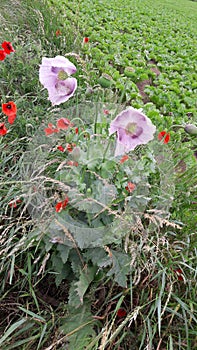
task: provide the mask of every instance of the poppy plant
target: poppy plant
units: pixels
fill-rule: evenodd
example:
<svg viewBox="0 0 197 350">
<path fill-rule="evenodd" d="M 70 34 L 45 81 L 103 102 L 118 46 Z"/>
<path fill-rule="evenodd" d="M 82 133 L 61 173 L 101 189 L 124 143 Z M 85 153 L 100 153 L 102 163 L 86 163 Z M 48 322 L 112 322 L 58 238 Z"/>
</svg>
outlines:
<svg viewBox="0 0 197 350">
<path fill-rule="evenodd" d="M 57 146 L 57 149 L 62 152 L 64 152 L 64 148 L 61 144 L 60 146 Z"/>
<path fill-rule="evenodd" d="M 62 210 L 62 209 L 66 208 L 67 205 L 69 200 L 67 196 L 65 199 L 65 200 L 62 201 L 57 203 L 55 207 L 56 208 L 56 212 L 61 212 Z"/>
<path fill-rule="evenodd" d="M 69 76 L 77 72 L 77 70 L 74 64 L 66 58 L 62 56 L 57 56 L 54 58 L 50 58 L 42 57 L 42 63 L 39 70 L 39 79 L 41 83 L 48 91 L 49 96 L 48 98 L 52 103 L 53 106 L 58 105 L 65 102 L 73 96 L 75 91 L 77 87 L 77 80 Z"/>
<path fill-rule="evenodd" d="M 89 38 L 88 37 L 84 37 L 83 39 L 83 43 L 85 43 L 85 44 L 89 42 Z"/>
<path fill-rule="evenodd" d="M 6 54 L 10 54 L 11 52 L 15 52 L 15 51 L 11 43 L 11 42 L 4 41 L 1 45 L 4 50 L 6 53 Z"/>
<path fill-rule="evenodd" d="M 129 156 L 127 155 L 125 155 L 123 156 L 122 157 L 120 160 L 121 165 L 123 163 L 129 159 Z"/>
<path fill-rule="evenodd" d="M 4 50 L 0 50 L 0 61 L 3 61 L 4 60 L 6 56 L 6 52 Z"/>
<path fill-rule="evenodd" d="M 49 123 L 47 128 L 44 129 L 46 136 L 51 135 L 51 134 L 59 132 L 59 129 L 55 127 L 52 123 Z"/>
<path fill-rule="evenodd" d="M 165 131 L 161 131 L 158 135 L 158 140 L 164 142 L 162 143 L 167 144 L 170 140 L 170 134 Z"/>
<path fill-rule="evenodd" d="M 17 108 L 16 104 L 12 101 L 10 101 L 7 103 L 2 104 L 2 111 L 7 117 L 8 115 L 8 122 L 11 124 L 13 124 L 16 117 L 17 112 Z"/>
<path fill-rule="evenodd" d="M 123 308 L 119 308 L 117 311 L 117 316 L 120 318 L 122 318 L 126 316 L 127 314 L 126 310 Z"/>
<path fill-rule="evenodd" d="M 130 193 L 132 193 L 136 187 L 135 184 L 131 183 L 133 182 L 128 182 L 127 186 L 124 188 Z"/>
<path fill-rule="evenodd" d="M 71 123 L 70 120 L 69 120 L 66 118 L 62 118 L 58 120 L 57 123 L 57 127 L 58 129 L 67 130 L 68 128 L 73 126 L 74 124 Z"/>
<path fill-rule="evenodd" d="M 0 135 L 3 136 L 6 134 L 7 134 L 7 130 L 5 126 L 5 123 L 0 123 Z"/>
<path fill-rule="evenodd" d="M 115 156 L 122 155 L 130 151 L 135 149 L 135 147 L 139 145 L 148 143 L 149 141 L 153 139 L 153 136 L 156 130 L 156 128 L 152 123 L 150 119 L 140 111 L 131 107 L 124 110 L 111 122 L 109 130 L 109 135 L 110 135 L 116 132 L 117 134 L 117 140 L 115 152 Z"/>
</svg>

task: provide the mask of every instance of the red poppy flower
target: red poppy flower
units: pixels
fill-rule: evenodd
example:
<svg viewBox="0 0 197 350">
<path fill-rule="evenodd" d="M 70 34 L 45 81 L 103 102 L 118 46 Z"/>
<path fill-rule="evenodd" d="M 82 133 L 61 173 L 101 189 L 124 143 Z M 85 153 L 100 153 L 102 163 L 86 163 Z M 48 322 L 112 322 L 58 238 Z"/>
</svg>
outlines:
<svg viewBox="0 0 197 350">
<path fill-rule="evenodd" d="M 15 51 L 11 43 L 6 41 L 4 41 L 1 45 L 4 50 L 6 53 L 6 54 L 10 54 L 11 52 L 15 52 Z"/>
<path fill-rule="evenodd" d="M 12 101 L 10 101 L 7 103 L 2 104 L 2 111 L 7 117 L 8 115 L 8 122 L 11 124 L 13 124 L 16 117 L 17 112 L 17 108 L 15 103 Z"/>
<path fill-rule="evenodd" d="M 15 208 L 17 207 L 17 203 L 21 203 L 22 201 L 19 199 L 13 202 L 8 203 L 9 206 Z"/>
<path fill-rule="evenodd" d="M 0 61 L 3 61 L 4 60 L 6 56 L 6 52 L 4 50 L 0 50 Z"/>
<path fill-rule="evenodd" d="M 67 150 L 68 152 L 72 152 L 73 150 L 73 148 L 77 145 L 74 143 L 70 144 L 67 145 Z"/>
<path fill-rule="evenodd" d="M 103 111 L 105 115 L 109 115 L 110 113 L 110 111 L 106 109 L 103 110 Z"/>
<path fill-rule="evenodd" d="M 57 145 L 57 149 L 62 152 L 64 152 L 64 149 L 62 145 L 58 146 Z"/>
<path fill-rule="evenodd" d="M 57 203 L 55 207 L 56 208 L 56 212 L 61 212 L 62 210 L 62 209 L 66 208 L 67 205 L 69 200 L 67 196 L 66 199 L 63 201 Z"/>
<path fill-rule="evenodd" d="M 62 118 L 58 120 L 57 123 L 57 127 L 58 129 L 67 130 L 68 128 L 73 126 L 74 124 L 71 123 L 70 120 L 69 120 L 66 118 Z"/>
<path fill-rule="evenodd" d="M 75 129 L 75 134 L 78 134 L 79 130 L 77 126 Z"/>
<path fill-rule="evenodd" d="M 44 130 L 47 136 L 52 134 L 55 133 L 59 132 L 59 129 L 55 128 L 55 126 L 53 124 L 49 123 L 48 126 L 49 127 L 44 129 Z"/>
<path fill-rule="evenodd" d="M 119 308 L 117 311 L 117 316 L 120 318 L 125 317 L 127 314 L 126 310 L 123 308 Z"/>
<path fill-rule="evenodd" d="M 173 271 L 177 274 L 178 277 L 178 280 L 183 281 L 184 280 L 183 275 L 183 271 L 179 268 Z"/>
<path fill-rule="evenodd" d="M 60 36 L 62 34 L 60 30 L 57 30 L 55 34 L 56 34 L 56 37 Z"/>
<path fill-rule="evenodd" d="M 88 43 L 89 42 L 89 38 L 88 37 L 84 37 L 83 39 L 83 43 Z"/>
<path fill-rule="evenodd" d="M 131 182 L 128 182 L 128 185 L 124 188 L 130 193 L 132 193 L 136 187 L 136 185 Z"/>
<path fill-rule="evenodd" d="M 2 136 L 6 134 L 7 134 L 7 130 L 5 126 L 5 123 L 0 123 L 0 135 Z"/>
<path fill-rule="evenodd" d="M 78 162 L 74 161 L 70 161 L 72 160 L 68 161 L 67 160 L 67 164 L 71 166 L 78 166 L 79 165 Z"/>
<path fill-rule="evenodd" d="M 163 141 L 163 143 L 167 144 L 170 140 L 170 134 L 165 131 L 161 131 L 158 135 L 158 139 L 159 141 Z"/>
<path fill-rule="evenodd" d="M 120 163 L 123 163 L 129 159 L 129 156 L 127 155 L 123 155 L 121 159 L 120 158 Z"/>
</svg>

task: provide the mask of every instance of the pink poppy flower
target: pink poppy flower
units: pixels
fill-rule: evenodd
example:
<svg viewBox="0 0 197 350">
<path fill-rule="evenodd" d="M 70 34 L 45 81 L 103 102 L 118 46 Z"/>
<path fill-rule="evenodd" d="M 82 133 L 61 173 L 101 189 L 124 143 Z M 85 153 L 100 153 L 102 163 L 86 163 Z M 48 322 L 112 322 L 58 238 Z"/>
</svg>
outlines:
<svg viewBox="0 0 197 350">
<path fill-rule="evenodd" d="M 42 63 L 39 70 L 39 79 L 41 83 L 48 91 L 49 96 L 48 98 L 52 103 L 52 105 L 58 105 L 66 101 L 73 96 L 75 91 L 77 87 L 77 80 L 69 76 L 76 73 L 76 69 L 75 65 L 66 58 L 62 56 L 57 56 L 54 58 L 50 58 L 42 57 Z"/>
<path fill-rule="evenodd" d="M 140 111 L 131 107 L 130 107 L 123 111 L 111 122 L 109 130 L 109 135 L 113 134 L 113 133 L 117 132 L 117 141 L 116 145 L 115 156 L 122 155 L 130 151 L 135 149 L 135 147 L 139 145 L 148 143 L 149 141 L 153 139 L 156 128 L 152 123 L 150 119 Z"/>
</svg>

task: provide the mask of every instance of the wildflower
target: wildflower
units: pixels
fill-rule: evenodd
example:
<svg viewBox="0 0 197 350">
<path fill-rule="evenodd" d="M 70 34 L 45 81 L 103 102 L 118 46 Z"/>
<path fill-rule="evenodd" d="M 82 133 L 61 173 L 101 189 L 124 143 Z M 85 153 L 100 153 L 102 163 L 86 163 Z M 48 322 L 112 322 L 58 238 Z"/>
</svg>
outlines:
<svg viewBox="0 0 197 350">
<path fill-rule="evenodd" d="M 127 155 L 123 155 L 121 159 L 120 158 L 120 163 L 123 163 L 129 159 L 129 156 Z"/>
<path fill-rule="evenodd" d="M 148 142 L 153 139 L 153 136 L 156 130 L 156 128 L 152 123 L 150 119 L 140 111 L 131 107 L 123 111 L 111 122 L 109 130 L 110 135 L 117 132 L 117 141 L 115 153 L 115 156 L 121 155 L 130 151 L 134 149 L 137 145 L 149 143 Z"/>
<path fill-rule="evenodd" d="M 89 42 L 89 38 L 88 37 L 84 37 L 83 40 L 84 45 L 85 44 Z"/>
<path fill-rule="evenodd" d="M 74 143 L 70 144 L 67 145 L 67 150 L 68 152 L 72 152 L 73 150 L 73 148 L 77 145 Z"/>
<path fill-rule="evenodd" d="M 72 166 L 78 166 L 79 165 L 78 162 L 69 160 L 68 162 L 67 160 L 67 165 Z"/>
<path fill-rule="evenodd" d="M 17 203 L 21 203 L 22 202 L 19 198 L 18 200 L 10 202 L 11 203 L 8 203 L 9 206 L 15 208 L 17 207 Z"/>
<path fill-rule="evenodd" d="M 57 149 L 62 152 L 64 152 L 64 149 L 62 145 L 58 146 L 57 145 Z"/>
<path fill-rule="evenodd" d="M 64 201 L 58 202 L 55 207 L 56 208 L 56 212 L 61 212 L 62 210 L 62 209 L 66 208 L 67 205 L 69 200 L 67 196 Z"/>
<path fill-rule="evenodd" d="M 197 126 L 196 126 L 192 124 L 186 124 L 184 128 L 185 132 L 186 132 L 192 135 L 197 135 Z"/>
<path fill-rule="evenodd" d="M 49 123 L 48 126 L 49 127 L 44 129 L 44 130 L 46 134 L 46 136 L 51 135 L 51 134 L 59 132 L 59 129 L 54 127 L 56 126 L 53 125 L 53 124 Z"/>
<path fill-rule="evenodd" d="M 0 61 L 3 61 L 4 60 L 6 56 L 6 52 L 4 50 L 0 50 Z"/>
<path fill-rule="evenodd" d="M 79 130 L 77 126 L 75 129 L 75 134 L 78 134 Z"/>
<path fill-rule="evenodd" d="M 59 29 L 57 30 L 56 31 L 55 33 L 57 38 L 59 36 L 62 34 L 60 30 Z"/>
<path fill-rule="evenodd" d="M 161 131 L 158 135 L 158 139 L 159 141 L 163 141 L 164 144 L 167 144 L 170 140 L 170 134 L 165 131 Z"/>
<path fill-rule="evenodd" d="M 117 316 L 120 318 L 125 317 L 127 314 L 126 310 L 123 308 L 119 308 L 117 311 Z"/>
<path fill-rule="evenodd" d="M 131 183 L 133 182 L 128 182 L 127 186 L 124 188 L 130 193 L 132 193 L 136 187 L 135 184 Z"/>
<path fill-rule="evenodd" d="M 16 104 L 12 101 L 10 101 L 7 103 L 2 104 L 2 111 L 7 117 L 8 115 L 8 122 L 11 124 L 13 124 L 16 117 L 17 109 Z"/>
<path fill-rule="evenodd" d="M 68 128 L 73 126 L 73 124 L 66 118 L 62 118 L 58 120 L 57 123 L 57 127 L 58 129 L 67 130 Z"/>
<path fill-rule="evenodd" d="M 48 98 L 52 103 L 52 105 L 58 105 L 66 101 L 73 96 L 75 91 L 77 87 L 77 80 L 69 76 L 76 72 L 76 66 L 72 63 L 66 58 L 62 56 L 57 56 L 54 58 L 45 58 L 47 57 L 42 58 L 42 63 L 39 70 L 39 79 L 41 83 L 48 91 L 49 96 Z"/>
<path fill-rule="evenodd" d="M 173 271 L 177 274 L 178 278 L 179 281 L 183 281 L 184 280 L 183 275 L 183 271 L 179 268 Z"/>
<path fill-rule="evenodd" d="M 15 52 L 15 51 L 11 43 L 6 41 L 4 41 L 1 45 L 4 50 L 6 53 L 6 54 L 10 54 L 11 52 Z"/>
<path fill-rule="evenodd" d="M 7 134 L 7 130 L 5 126 L 5 123 L 0 123 L 0 135 L 3 136 L 6 134 Z"/>
</svg>

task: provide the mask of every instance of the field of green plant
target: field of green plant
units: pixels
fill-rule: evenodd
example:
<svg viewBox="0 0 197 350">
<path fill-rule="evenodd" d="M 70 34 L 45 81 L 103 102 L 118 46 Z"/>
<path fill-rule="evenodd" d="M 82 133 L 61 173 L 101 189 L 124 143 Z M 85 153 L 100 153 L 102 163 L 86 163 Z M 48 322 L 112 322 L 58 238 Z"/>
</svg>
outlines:
<svg viewBox="0 0 197 350">
<path fill-rule="evenodd" d="M 193 350 L 197 348 L 197 100 L 197 3 L 189 0 L 113 0 L 75 0 L 71 2 L 67 0 L 1 0 L 0 61 L 0 90 L 1 100 L 0 123 L 0 311 L 0 349 L 5 350 L 84 350 Z"/>
</svg>

